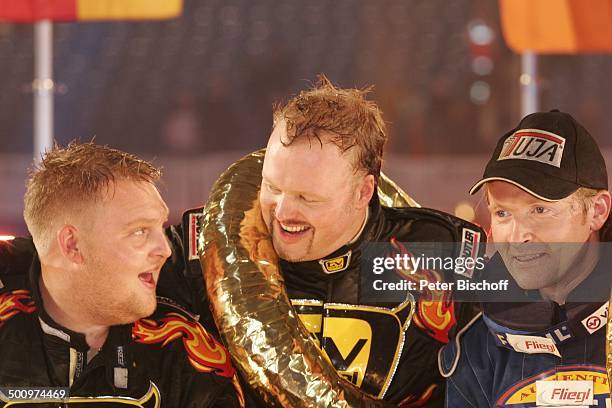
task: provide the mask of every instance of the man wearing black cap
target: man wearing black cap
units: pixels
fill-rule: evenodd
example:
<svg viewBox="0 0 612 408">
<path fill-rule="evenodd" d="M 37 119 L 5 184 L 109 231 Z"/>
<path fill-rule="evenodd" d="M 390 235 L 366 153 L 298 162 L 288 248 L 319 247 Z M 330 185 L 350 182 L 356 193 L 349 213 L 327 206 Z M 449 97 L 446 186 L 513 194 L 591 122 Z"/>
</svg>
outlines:
<svg viewBox="0 0 612 408">
<path fill-rule="evenodd" d="M 610 273 L 605 269 L 610 259 L 610 250 L 602 241 L 611 204 L 605 163 L 597 144 L 584 127 L 568 114 L 556 111 L 532 113 L 501 138 L 485 170 L 483 178 L 471 188 L 471 195 L 483 188 L 491 218 L 491 234 L 497 251 L 483 273 L 487 280 L 504 277 L 510 280 L 510 290 L 494 297 L 481 294 L 483 315 L 477 319 L 440 353 L 440 370 L 448 379 L 446 407 L 474 407 L 505 406 L 528 407 L 539 405 L 560 406 L 606 406 L 609 390 L 605 367 L 605 323 L 608 312 L 606 300 L 610 292 Z"/>
</svg>

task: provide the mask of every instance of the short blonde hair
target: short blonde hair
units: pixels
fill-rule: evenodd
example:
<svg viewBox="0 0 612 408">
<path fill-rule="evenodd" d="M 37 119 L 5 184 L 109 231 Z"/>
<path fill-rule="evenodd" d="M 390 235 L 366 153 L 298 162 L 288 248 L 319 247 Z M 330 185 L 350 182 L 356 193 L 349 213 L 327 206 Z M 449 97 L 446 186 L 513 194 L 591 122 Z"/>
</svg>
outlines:
<svg viewBox="0 0 612 408">
<path fill-rule="evenodd" d="M 588 211 L 593 207 L 593 198 L 601 191 L 606 191 L 589 188 L 581 187 L 570 196 L 572 200 L 572 206 L 574 210 L 577 204 L 581 209 L 583 214 L 587 215 Z"/>
<path fill-rule="evenodd" d="M 46 250 L 51 243 L 54 225 L 78 214 L 84 206 L 100 199 L 103 193 L 113 186 L 115 181 L 125 179 L 156 184 L 161 176 L 161 171 L 146 161 L 142 160 L 131 154 L 115 149 L 93 143 L 78 143 L 74 142 L 65 147 L 56 146 L 44 155 L 41 162 L 31 169 L 24 198 L 24 218 L 38 251 Z"/>
</svg>

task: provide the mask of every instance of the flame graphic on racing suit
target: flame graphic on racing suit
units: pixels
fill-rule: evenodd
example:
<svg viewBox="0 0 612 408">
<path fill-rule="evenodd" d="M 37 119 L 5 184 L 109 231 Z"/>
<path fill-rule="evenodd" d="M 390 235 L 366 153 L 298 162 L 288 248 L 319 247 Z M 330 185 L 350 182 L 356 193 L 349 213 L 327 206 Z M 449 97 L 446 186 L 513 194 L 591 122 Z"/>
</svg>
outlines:
<svg viewBox="0 0 612 408">
<path fill-rule="evenodd" d="M 438 388 L 438 384 L 432 384 L 420 395 L 422 396 L 416 397 L 411 395 L 401 401 L 398 405 L 399 408 L 418 408 L 426 406 L 434 391 Z"/>
<path fill-rule="evenodd" d="M 141 319 L 135 322 L 132 331 L 132 336 L 137 343 L 150 344 L 162 343 L 162 347 L 181 337 L 184 347 L 187 352 L 190 363 L 195 369 L 201 372 L 212 372 L 218 375 L 232 379 L 232 384 L 236 392 L 240 406 L 245 408 L 245 401 L 244 394 L 227 350 L 197 322 L 188 319 L 182 315 L 175 313 L 168 313 L 159 322 L 148 319 Z"/>
<path fill-rule="evenodd" d="M 430 336 L 439 341 L 445 343 L 449 343 L 449 333 L 456 323 L 454 305 L 452 301 L 452 295 L 451 291 L 439 290 L 431 290 L 425 287 L 421 292 L 417 305 L 416 311 L 413 318 L 413 322 Z M 420 280 L 426 280 L 431 283 L 444 281 L 439 272 L 427 269 L 411 270 L 396 269 L 397 273 L 404 279 L 415 282 L 418 286 Z M 405 255 L 412 259 L 412 255 L 402 243 L 397 241 L 395 238 L 391 238 L 390 243 L 399 253 L 402 257 Z"/>
<path fill-rule="evenodd" d="M 132 331 L 132 335 L 136 342 L 148 344 L 162 343 L 162 347 L 181 337 L 191 365 L 200 372 L 212 372 L 223 377 L 232 378 L 235 372 L 226 349 L 219 343 L 198 323 L 176 313 L 169 313 L 159 321 L 147 319 L 142 319 L 135 322 Z"/>
<path fill-rule="evenodd" d="M 11 318 L 20 312 L 28 313 L 32 313 L 36 308 L 32 299 L 31 299 L 29 291 L 21 289 L 11 292 L 0 294 L 0 327 Z"/>
</svg>

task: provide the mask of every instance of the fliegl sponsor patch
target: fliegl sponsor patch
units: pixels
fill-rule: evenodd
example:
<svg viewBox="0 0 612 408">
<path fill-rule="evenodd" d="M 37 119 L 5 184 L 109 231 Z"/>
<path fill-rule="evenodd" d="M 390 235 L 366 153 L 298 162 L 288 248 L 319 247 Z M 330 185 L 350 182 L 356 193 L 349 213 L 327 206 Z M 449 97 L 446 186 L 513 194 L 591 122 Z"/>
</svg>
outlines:
<svg viewBox="0 0 612 408">
<path fill-rule="evenodd" d="M 507 138 L 497 160 L 517 159 L 530 160 L 539 162 L 559 168 L 560 166 L 565 144 L 565 138 L 550 132 L 537 129 L 522 129 L 517 131 Z"/>
<path fill-rule="evenodd" d="M 600 407 L 609 407 L 610 388 L 605 368 L 600 366 L 584 365 L 574 365 L 570 366 L 560 366 L 555 369 L 543 372 L 520 381 L 508 388 L 497 400 L 494 407 L 528 408 L 540 406 L 571 407 L 591 406 Z M 551 383 L 545 385 L 542 383 Z"/>
<path fill-rule="evenodd" d="M 561 356 L 553 340 L 546 337 L 533 336 L 509 334 L 506 334 L 506 340 L 515 351 L 528 354 L 551 354 L 561 358 Z"/>
<path fill-rule="evenodd" d="M 565 406 L 589 406 L 593 404 L 593 381 L 581 381 L 576 380 L 572 381 L 536 381 L 536 406 L 543 406 L 554 407 Z"/>
</svg>

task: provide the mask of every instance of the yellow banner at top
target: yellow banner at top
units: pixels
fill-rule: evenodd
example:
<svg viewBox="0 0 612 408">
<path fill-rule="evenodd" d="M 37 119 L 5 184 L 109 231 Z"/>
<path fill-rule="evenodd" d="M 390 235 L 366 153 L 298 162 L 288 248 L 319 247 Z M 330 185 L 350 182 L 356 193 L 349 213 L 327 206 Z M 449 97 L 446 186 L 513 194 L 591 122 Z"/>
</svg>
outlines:
<svg viewBox="0 0 612 408">
<path fill-rule="evenodd" d="M 182 12 L 182 0 L 76 0 L 76 20 L 128 20 L 132 19 L 137 20 L 164 19 L 178 17 Z"/>
<path fill-rule="evenodd" d="M 17 22 L 30 23 L 45 19 L 56 21 L 92 21 L 115 20 L 157 20 L 174 18 L 181 15 L 183 6 L 183 0 L 0 0 L 0 20 Z"/>
</svg>

